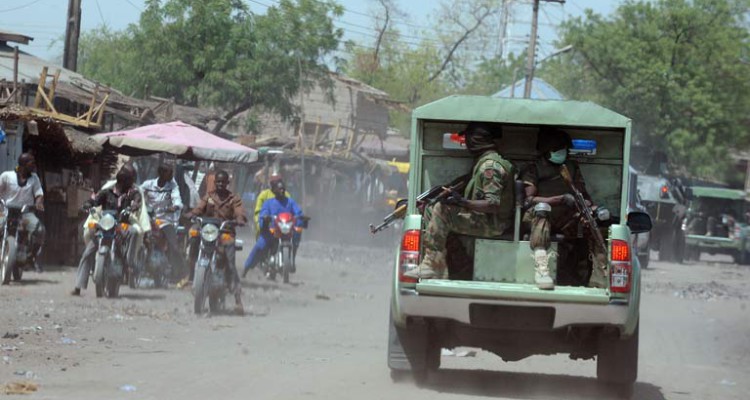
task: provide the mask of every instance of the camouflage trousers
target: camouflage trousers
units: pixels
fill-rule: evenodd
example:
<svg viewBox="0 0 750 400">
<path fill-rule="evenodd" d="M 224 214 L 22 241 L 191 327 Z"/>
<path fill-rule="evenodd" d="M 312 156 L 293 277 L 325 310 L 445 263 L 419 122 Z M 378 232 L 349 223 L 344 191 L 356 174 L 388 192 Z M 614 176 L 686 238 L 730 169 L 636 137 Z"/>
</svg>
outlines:
<svg viewBox="0 0 750 400">
<path fill-rule="evenodd" d="M 425 229 L 423 237 L 423 244 L 426 254 L 444 252 L 448 235 L 452 232 L 459 234 L 484 237 L 493 237 L 502 235 L 510 225 L 510 221 L 503 223 L 496 223 L 492 215 L 470 211 L 460 207 L 439 203 L 426 207 L 423 216 L 423 221 Z"/>
<path fill-rule="evenodd" d="M 579 222 L 575 211 L 567 210 L 563 212 L 556 210 L 545 217 L 535 216 L 532 207 L 523 216 L 522 224 L 525 230 L 530 231 L 530 246 L 532 250 L 540 249 L 549 250 L 551 245 L 551 236 L 552 232 L 561 233 L 567 238 L 574 238 L 578 236 Z M 598 245 L 590 229 L 584 228 L 581 233 L 587 241 L 589 252 L 595 265 L 600 269 L 606 269 L 607 256 Z"/>
</svg>

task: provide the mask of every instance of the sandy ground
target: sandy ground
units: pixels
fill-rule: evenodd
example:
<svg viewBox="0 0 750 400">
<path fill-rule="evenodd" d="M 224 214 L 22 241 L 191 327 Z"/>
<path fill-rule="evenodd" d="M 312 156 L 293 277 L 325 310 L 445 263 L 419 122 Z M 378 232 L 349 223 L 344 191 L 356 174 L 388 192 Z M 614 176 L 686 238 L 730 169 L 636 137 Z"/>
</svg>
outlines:
<svg viewBox="0 0 750 400">
<path fill-rule="evenodd" d="M 192 296 L 188 290 L 122 289 L 121 299 L 95 299 L 92 286 L 79 298 L 68 295 L 75 275 L 72 267 L 51 268 L 43 274 L 27 273 L 23 282 L 0 288 L 0 342 L 3 361 L 0 365 L 0 383 L 29 381 L 39 386 L 36 392 L 22 397 L 33 399 L 315 399 L 445 399 L 487 397 L 517 399 L 601 399 L 607 396 L 595 382 L 595 361 L 571 361 L 565 356 L 534 357 L 515 363 L 506 363 L 483 351 L 472 357 L 443 356 L 443 368 L 421 389 L 410 382 L 392 383 L 386 363 L 387 321 L 392 250 L 384 247 L 371 248 L 307 241 L 302 245 L 298 271 L 291 286 L 267 282 L 255 273 L 243 284 L 247 316 L 196 316 L 192 312 Z M 727 258 L 706 259 L 688 266 L 653 261 L 644 276 L 641 325 L 640 370 L 633 399 L 747 399 L 750 388 L 750 315 L 748 294 L 750 269 L 729 263 Z"/>
</svg>

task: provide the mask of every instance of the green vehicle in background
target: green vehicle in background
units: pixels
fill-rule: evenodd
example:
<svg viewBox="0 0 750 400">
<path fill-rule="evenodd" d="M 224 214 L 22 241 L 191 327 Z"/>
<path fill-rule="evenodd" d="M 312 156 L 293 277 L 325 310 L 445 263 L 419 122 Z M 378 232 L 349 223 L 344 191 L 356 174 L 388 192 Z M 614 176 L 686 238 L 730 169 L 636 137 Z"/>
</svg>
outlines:
<svg viewBox="0 0 750 400">
<path fill-rule="evenodd" d="M 748 205 L 747 192 L 739 190 L 711 187 L 692 187 L 689 192 L 689 206 L 683 226 L 685 241 L 685 260 L 698 260 L 701 253 L 718 254 L 726 254 L 732 256 L 735 262 L 741 264 L 750 264 L 750 226 L 748 226 Z"/>
<path fill-rule="evenodd" d="M 416 109 L 412 116 L 409 188 L 401 244 L 394 255 L 394 261 L 388 354 L 388 365 L 395 380 L 411 374 L 419 384 L 440 367 L 441 348 L 476 347 L 492 352 L 506 361 L 517 361 L 533 355 L 567 353 L 573 359 L 597 359 L 597 375 L 600 380 L 628 392 L 637 378 L 641 268 L 632 246 L 634 234 L 647 232 L 652 227 L 649 215 L 642 212 L 629 212 L 630 187 L 629 170 L 631 122 L 628 118 L 594 104 L 585 102 L 495 98 L 475 96 L 451 96 Z M 540 128 L 547 126 L 565 130 L 574 139 L 570 157 L 578 162 L 590 193 L 596 204 L 609 210 L 612 218 L 599 224 L 608 249 L 610 283 L 608 288 L 594 288 L 564 280 L 562 272 L 591 267 L 585 239 L 553 237 L 553 247 L 561 256 L 550 261 L 551 274 L 556 281 L 555 290 L 539 290 L 534 282 L 534 264 L 527 234 L 521 227 L 524 200 L 521 182 L 516 181 L 515 220 L 513 231 L 500 237 L 473 237 L 450 234 L 447 252 L 449 278 L 413 280 L 402 273 L 411 265 L 418 264 L 421 258 L 422 216 L 418 208 L 418 195 L 436 186 L 443 185 L 471 171 L 474 160 L 455 135 L 473 121 L 501 124 L 504 131 L 499 152 L 519 170 L 537 158 L 536 142 Z"/>
</svg>

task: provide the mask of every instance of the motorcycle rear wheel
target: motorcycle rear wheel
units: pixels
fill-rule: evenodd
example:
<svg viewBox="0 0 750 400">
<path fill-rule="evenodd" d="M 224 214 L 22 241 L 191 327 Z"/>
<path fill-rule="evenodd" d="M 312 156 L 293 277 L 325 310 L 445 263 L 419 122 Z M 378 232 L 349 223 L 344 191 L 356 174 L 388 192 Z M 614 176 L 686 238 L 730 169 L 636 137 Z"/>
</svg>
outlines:
<svg viewBox="0 0 750 400">
<path fill-rule="evenodd" d="M 224 293 L 217 293 L 209 295 L 209 309 L 210 313 L 215 314 L 219 313 L 224 310 L 225 301 L 225 297 Z"/>
<path fill-rule="evenodd" d="M 108 277 L 106 291 L 107 297 L 112 298 L 117 298 L 119 295 L 119 290 L 121 283 L 120 279 L 113 277 Z"/>
<path fill-rule="evenodd" d="M 15 267 L 13 270 L 13 280 L 16 281 L 20 281 L 22 280 L 23 272 L 23 268 L 19 267 Z"/>
<path fill-rule="evenodd" d="M 13 237 L 6 238 L 6 243 L 5 245 L 6 251 L 2 260 L 2 284 L 9 284 L 11 280 L 12 275 L 15 268 L 16 253 L 16 245 L 15 241 Z"/>
<path fill-rule="evenodd" d="M 208 278 L 209 274 L 209 270 L 206 268 L 200 268 L 196 266 L 196 269 L 194 279 L 194 313 L 199 314 L 203 313 L 205 302 L 207 283 L 211 278 Z"/>
</svg>

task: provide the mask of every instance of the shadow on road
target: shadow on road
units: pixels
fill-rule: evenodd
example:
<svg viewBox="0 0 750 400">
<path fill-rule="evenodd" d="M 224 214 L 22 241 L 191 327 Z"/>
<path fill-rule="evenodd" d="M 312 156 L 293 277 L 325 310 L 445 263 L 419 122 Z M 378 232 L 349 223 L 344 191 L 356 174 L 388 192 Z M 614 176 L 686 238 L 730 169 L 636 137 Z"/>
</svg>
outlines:
<svg viewBox="0 0 750 400">
<path fill-rule="evenodd" d="M 123 299 L 134 300 L 161 300 L 166 298 L 166 295 L 162 294 L 155 294 L 143 293 L 137 292 L 139 293 L 122 293 L 118 296 Z"/>
<path fill-rule="evenodd" d="M 426 388 L 442 392 L 475 396 L 483 396 L 533 400 L 554 399 L 613 399 L 618 398 L 618 394 L 608 387 L 599 383 L 595 378 L 558 375 L 468 370 L 441 370 L 430 375 Z M 665 400 L 660 387 L 644 382 L 636 382 L 631 399 Z"/>
<path fill-rule="evenodd" d="M 243 280 L 241 284 L 243 288 L 252 289 L 272 290 L 277 289 L 282 290 L 285 288 L 291 288 L 300 286 L 303 284 L 300 282 L 291 282 L 287 284 L 282 283 L 280 279 L 276 281 L 263 279 L 259 280 Z"/>
<path fill-rule="evenodd" d="M 34 285 L 54 285 L 59 283 L 61 281 L 56 280 L 37 278 L 24 278 L 20 281 L 12 281 L 11 285 L 19 286 Z"/>
</svg>

